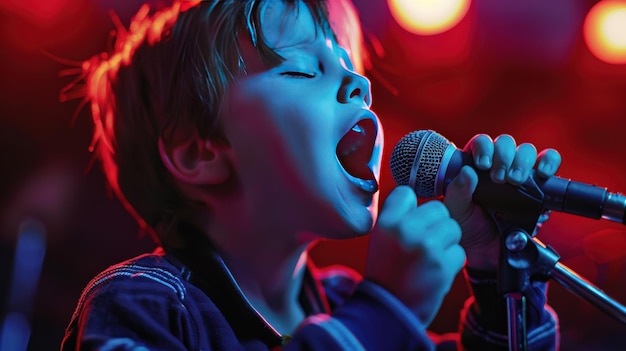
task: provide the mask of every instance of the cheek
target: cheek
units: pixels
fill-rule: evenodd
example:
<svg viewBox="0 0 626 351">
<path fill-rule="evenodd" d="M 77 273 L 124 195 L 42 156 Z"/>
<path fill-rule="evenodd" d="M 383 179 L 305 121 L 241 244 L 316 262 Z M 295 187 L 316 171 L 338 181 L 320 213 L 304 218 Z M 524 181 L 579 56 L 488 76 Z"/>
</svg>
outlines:
<svg viewBox="0 0 626 351">
<path fill-rule="evenodd" d="M 228 99 L 228 109 L 225 118 L 232 128 L 235 133 L 249 134 L 252 136 L 264 135 L 270 137 L 287 133 L 285 119 L 286 119 L 285 112 L 288 108 L 284 97 L 273 92 L 280 90 L 272 87 L 271 81 L 251 78 L 233 89 Z"/>
<path fill-rule="evenodd" d="M 301 99 L 294 104 L 293 100 L 298 100 L 296 94 L 278 94 L 265 88 L 267 81 L 243 84 L 230 95 L 224 121 L 226 136 L 230 141 L 236 156 L 237 168 L 243 177 L 247 177 L 249 172 L 257 172 L 256 176 L 269 178 L 264 180 L 272 183 L 285 182 L 291 188 L 301 191 L 300 187 L 313 188 L 317 182 L 310 179 L 325 178 L 336 163 L 335 156 L 336 141 L 333 133 L 336 117 L 333 111 L 317 105 L 309 99 Z"/>
<path fill-rule="evenodd" d="M 245 104 L 241 104 L 232 110 L 233 114 L 229 116 L 230 120 L 225 123 L 226 135 L 235 154 L 235 167 L 240 176 L 253 184 L 259 182 L 266 184 L 277 184 L 292 183 L 297 175 L 294 171 L 295 165 L 301 159 L 302 149 L 306 141 L 298 142 L 300 135 L 283 119 L 281 114 L 265 104 L 256 104 L 248 102 Z"/>
<path fill-rule="evenodd" d="M 267 153 L 266 157 L 273 158 L 277 162 L 291 163 L 305 168 L 314 166 L 317 159 L 324 155 L 328 154 L 328 150 L 333 149 L 330 134 L 327 128 L 329 124 L 322 121 L 316 120 L 316 114 L 305 108 L 281 105 L 258 104 L 250 106 L 245 117 L 245 129 L 242 133 L 250 142 L 254 141 L 254 146 L 250 146 Z"/>
<path fill-rule="evenodd" d="M 276 133 L 275 123 L 272 119 L 272 114 L 262 102 L 261 98 L 252 94 L 248 94 L 244 91 L 239 90 L 235 90 L 229 97 L 226 111 L 223 116 L 223 123 L 225 132 L 230 141 L 233 146 L 241 145 L 242 146 L 249 145 L 253 147 L 263 146 L 265 140 L 271 140 L 272 133 Z"/>
</svg>

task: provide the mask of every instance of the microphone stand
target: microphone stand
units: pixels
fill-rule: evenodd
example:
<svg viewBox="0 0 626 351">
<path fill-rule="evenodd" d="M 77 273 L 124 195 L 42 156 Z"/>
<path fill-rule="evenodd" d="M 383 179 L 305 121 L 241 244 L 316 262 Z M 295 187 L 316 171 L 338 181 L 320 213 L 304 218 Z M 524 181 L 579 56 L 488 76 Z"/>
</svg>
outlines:
<svg viewBox="0 0 626 351">
<path fill-rule="evenodd" d="M 520 187 L 507 184 L 495 184 L 488 179 L 489 175 L 487 171 L 478 171 L 479 178 L 478 187 L 474 194 L 474 201 L 483 206 L 495 223 L 500 235 L 500 251 L 497 282 L 498 286 L 498 293 L 506 299 L 507 310 L 509 351 L 528 351 L 526 323 L 526 298 L 525 293 L 531 286 L 532 281 L 547 281 L 552 278 L 577 296 L 589 302 L 602 311 L 626 324 L 626 308 L 608 296 L 602 291 L 567 267 L 558 262 L 560 257 L 554 250 L 534 237 L 536 227 L 545 211 L 543 193 L 532 177 Z"/>
<path fill-rule="evenodd" d="M 565 288 L 579 297 L 589 302 L 608 315 L 625 324 L 626 324 L 626 308 L 622 305 L 610 297 L 600 289 L 565 265 L 557 262 L 552 271 L 552 278 Z M 537 238 L 533 238 L 534 243 L 541 246 L 541 250 L 553 250 L 546 246 Z"/>
</svg>

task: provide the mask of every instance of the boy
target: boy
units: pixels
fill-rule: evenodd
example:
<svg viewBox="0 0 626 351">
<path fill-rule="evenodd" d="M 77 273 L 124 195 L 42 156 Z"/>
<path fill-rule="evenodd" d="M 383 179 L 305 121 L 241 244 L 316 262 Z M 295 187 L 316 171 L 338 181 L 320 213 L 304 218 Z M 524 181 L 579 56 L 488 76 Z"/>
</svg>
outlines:
<svg viewBox="0 0 626 351">
<path fill-rule="evenodd" d="M 126 32 L 120 29 L 114 53 L 92 59 L 84 64 L 95 126 L 94 145 L 114 192 L 160 245 L 156 251 L 113 266 L 93 279 L 84 290 L 63 342 L 62 350 L 266 350 L 270 349 L 343 350 L 428 350 L 437 347 L 425 330 L 434 317 L 453 280 L 465 262 L 476 295 L 465 310 L 459 349 L 506 349 L 506 329 L 502 335 L 501 319 L 488 318 L 494 311 L 481 310 L 496 297 L 493 281 L 498 257 L 498 236 L 488 218 L 470 201 L 477 182 L 476 172 L 467 166 L 449 187 L 444 203 L 433 200 L 417 207 L 416 195 L 407 187 L 398 187 L 389 194 L 378 216 L 378 184 L 383 136 L 379 119 L 371 110 L 370 82 L 352 68 L 355 44 L 349 40 L 345 3 L 316 1 L 179 1 L 153 14 L 143 6 Z M 517 184 L 525 181 L 538 156 L 532 144 L 516 145 L 511 136 L 499 136 L 495 142 L 481 134 L 468 143 L 466 150 L 473 153 L 478 168 L 491 170 L 493 181 Z M 352 238 L 372 233 L 363 279 L 347 270 L 320 271 L 307 259 L 306 250 L 315 240 Z M 545 306 L 545 283 L 530 292 L 529 342 L 533 350 L 556 348 L 556 322 Z M 561 161 L 555 150 L 545 150 L 538 165 L 537 173 L 550 177 Z"/>
</svg>

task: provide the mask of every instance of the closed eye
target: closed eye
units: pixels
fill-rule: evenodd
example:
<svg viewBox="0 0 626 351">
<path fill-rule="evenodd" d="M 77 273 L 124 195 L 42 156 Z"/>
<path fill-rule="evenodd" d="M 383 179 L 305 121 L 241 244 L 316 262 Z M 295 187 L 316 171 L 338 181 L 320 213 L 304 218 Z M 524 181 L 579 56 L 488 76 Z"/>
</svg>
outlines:
<svg viewBox="0 0 626 351">
<path fill-rule="evenodd" d="M 305 78 L 313 78 L 316 76 L 315 73 L 309 73 L 294 71 L 286 71 L 279 74 L 292 77 Z"/>
</svg>

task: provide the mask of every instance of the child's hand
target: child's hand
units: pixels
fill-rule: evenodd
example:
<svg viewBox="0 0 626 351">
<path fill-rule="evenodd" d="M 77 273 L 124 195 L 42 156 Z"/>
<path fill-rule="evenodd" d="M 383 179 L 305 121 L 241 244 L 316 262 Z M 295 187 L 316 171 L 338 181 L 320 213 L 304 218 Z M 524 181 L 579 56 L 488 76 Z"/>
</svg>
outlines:
<svg viewBox="0 0 626 351">
<path fill-rule="evenodd" d="M 462 227 L 463 235 L 461 243 L 467 254 L 467 263 L 469 267 L 491 270 L 497 270 L 499 250 L 499 234 L 493 222 L 481 208 L 472 202 L 472 195 L 476 188 L 478 181 L 478 177 L 475 170 L 466 165 L 448 187 L 444 201 L 450 212 L 451 216 L 457 220 Z M 539 176 L 548 177 L 554 175 L 561 162 L 561 157 L 555 149 L 547 149 L 541 152 L 538 157 L 535 147 L 531 144 L 526 143 L 516 146 L 515 140 L 510 135 L 501 135 L 493 141 L 488 135 L 480 134 L 471 139 L 465 147 L 464 151 L 473 154 L 474 164 L 479 170 L 489 170 L 492 181 L 498 183 L 510 183 L 516 185 L 522 184 L 527 180 L 534 165 L 539 160 L 536 171 Z"/>
<path fill-rule="evenodd" d="M 451 218 L 447 209 L 440 201 L 431 201 L 418 206 L 415 192 L 408 186 L 399 186 L 391 192 L 382 207 L 377 224 L 372 232 L 367 263 L 364 277 L 381 285 L 401 300 L 427 327 L 435 316 L 456 275 L 465 263 L 465 252 L 459 244 L 461 230 L 457 222 Z"/>
</svg>

